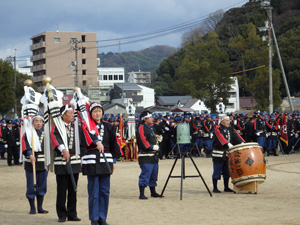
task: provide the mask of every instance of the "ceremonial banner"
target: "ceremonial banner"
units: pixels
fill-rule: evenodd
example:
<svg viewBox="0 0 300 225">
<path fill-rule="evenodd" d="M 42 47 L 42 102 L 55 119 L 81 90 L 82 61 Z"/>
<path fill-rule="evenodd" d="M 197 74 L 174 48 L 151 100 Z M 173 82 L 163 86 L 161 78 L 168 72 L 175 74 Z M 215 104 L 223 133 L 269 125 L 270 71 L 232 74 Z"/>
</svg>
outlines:
<svg viewBox="0 0 300 225">
<path fill-rule="evenodd" d="M 21 100 L 22 107 L 21 111 L 22 121 L 21 126 L 20 141 L 25 133 L 26 133 L 27 140 L 31 148 L 32 140 L 32 134 L 36 134 L 33 131 L 34 129 L 32 125 L 32 117 L 38 114 L 39 110 L 38 106 L 40 102 L 41 97 L 40 93 L 35 92 L 33 88 L 29 86 L 24 86 L 24 95 Z M 36 137 L 33 137 L 34 142 L 36 143 L 35 146 L 36 149 L 31 149 L 34 151 L 41 151 L 41 150 L 38 137 L 34 136 Z M 20 162 L 24 161 L 23 160 L 23 154 L 22 145 L 20 145 Z"/>
<path fill-rule="evenodd" d="M 287 147 L 288 145 L 288 140 L 287 127 L 287 123 L 286 116 L 287 115 L 283 114 L 283 119 L 281 123 L 281 129 L 280 131 L 281 135 L 280 140 L 282 140 L 286 145 Z"/>
</svg>

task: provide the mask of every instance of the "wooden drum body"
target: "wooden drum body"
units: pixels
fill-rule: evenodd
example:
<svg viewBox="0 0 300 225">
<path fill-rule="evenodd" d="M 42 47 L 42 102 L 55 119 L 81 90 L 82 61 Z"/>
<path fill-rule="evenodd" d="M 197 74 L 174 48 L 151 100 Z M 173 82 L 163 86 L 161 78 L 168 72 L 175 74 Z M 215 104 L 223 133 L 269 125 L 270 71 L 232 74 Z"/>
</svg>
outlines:
<svg viewBox="0 0 300 225">
<path fill-rule="evenodd" d="M 250 142 L 248 143 L 236 145 L 230 148 L 227 154 L 229 159 L 228 160 L 229 171 L 231 175 L 232 181 L 235 186 L 240 187 L 248 184 L 252 182 L 256 181 L 260 183 L 264 182 L 266 178 L 266 163 L 262 152 L 262 148 L 255 142 Z"/>
</svg>

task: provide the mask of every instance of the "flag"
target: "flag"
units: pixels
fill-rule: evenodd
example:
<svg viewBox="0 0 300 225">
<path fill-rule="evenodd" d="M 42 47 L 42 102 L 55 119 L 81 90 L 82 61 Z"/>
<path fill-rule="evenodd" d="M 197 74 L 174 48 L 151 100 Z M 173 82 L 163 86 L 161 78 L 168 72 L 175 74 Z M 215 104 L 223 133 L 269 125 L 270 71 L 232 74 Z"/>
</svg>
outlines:
<svg viewBox="0 0 300 225">
<path fill-rule="evenodd" d="M 119 125 L 119 129 L 121 144 L 121 149 L 126 146 L 126 141 L 124 137 L 124 121 L 122 115 L 120 118 Z"/>
<path fill-rule="evenodd" d="M 286 116 L 287 115 L 283 114 L 283 120 L 281 122 L 281 129 L 280 131 L 281 135 L 280 140 L 282 140 L 286 145 L 287 146 L 288 146 L 288 142 L 287 127 L 287 123 Z"/>
</svg>

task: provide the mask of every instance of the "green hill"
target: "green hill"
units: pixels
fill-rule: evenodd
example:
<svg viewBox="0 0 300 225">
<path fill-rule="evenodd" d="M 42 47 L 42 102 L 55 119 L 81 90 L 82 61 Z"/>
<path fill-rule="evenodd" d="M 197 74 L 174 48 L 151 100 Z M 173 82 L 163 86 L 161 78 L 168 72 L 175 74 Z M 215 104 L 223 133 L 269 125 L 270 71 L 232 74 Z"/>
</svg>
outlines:
<svg viewBox="0 0 300 225">
<path fill-rule="evenodd" d="M 145 71 L 154 72 L 159 66 L 161 62 L 169 56 L 176 52 L 176 49 L 172 47 L 163 45 L 158 45 L 143 50 L 137 51 L 132 51 L 120 53 L 114 53 L 110 52 L 106 54 L 104 53 L 99 54 L 98 57 L 100 57 L 100 66 L 107 67 L 124 67 L 126 72 L 135 71 L 140 71 L 138 70 Z"/>
</svg>

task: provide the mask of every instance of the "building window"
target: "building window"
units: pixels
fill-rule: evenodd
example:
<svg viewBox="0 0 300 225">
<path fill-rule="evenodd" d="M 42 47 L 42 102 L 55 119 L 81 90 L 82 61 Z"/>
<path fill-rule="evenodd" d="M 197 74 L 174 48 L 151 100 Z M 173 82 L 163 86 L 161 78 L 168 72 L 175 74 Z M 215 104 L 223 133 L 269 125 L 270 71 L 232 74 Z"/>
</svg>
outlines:
<svg viewBox="0 0 300 225">
<path fill-rule="evenodd" d="M 86 48 L 84 46 L 82 49 L 82 54 L 85 54 L 86 52 Z"/>
<path fill-rule="evenodd" d="M 109 75 L 109 80 L 113 80 L 112 77 L 113 79 L 112 75 Z"/>
<path fill-rule="evenodd" d="M 101 76 L 100 74 L 98 77 L 98 80 L 102 80 L 103 78 L 102 74 Z"/>
<path fill-rule="evenodd" d="M 114 80 L 118 80 L 118 75 L 114 75 Z"/>
<path fill-rule="evenodd" d="M 119 75 L 119 80 L 123 80 L 123 75 Z"/>
<path fill-rule="evenodd" d="M 86 70 L 82 70 L 82 75 L 86 75 Z"/>
<path fill-rule="evenodd" d="M 54 43 L 60 43 L 60 38 L 58 37 L 54 37 Z"/>
<path fill-rule="evenodd" d="M 86 64 L 86 59 L 82 59 L 82 64 Z"/>
<path fill-rule="evenodd" d="M 86 81 L 84 79 L 82 82 L 82 86 L 86 86 Z"/>
<path fill-rule="evenodd" d="M 84 42 L 85 42 L 85 37 L 86 39 L 85 35 L 82 35 L 81 37 L 81 41 Z"/>
<path fill-rule="evenodd" d="M 103 75 L 103 80 L 107 80 L 107 75 Z"/>
</svg>

